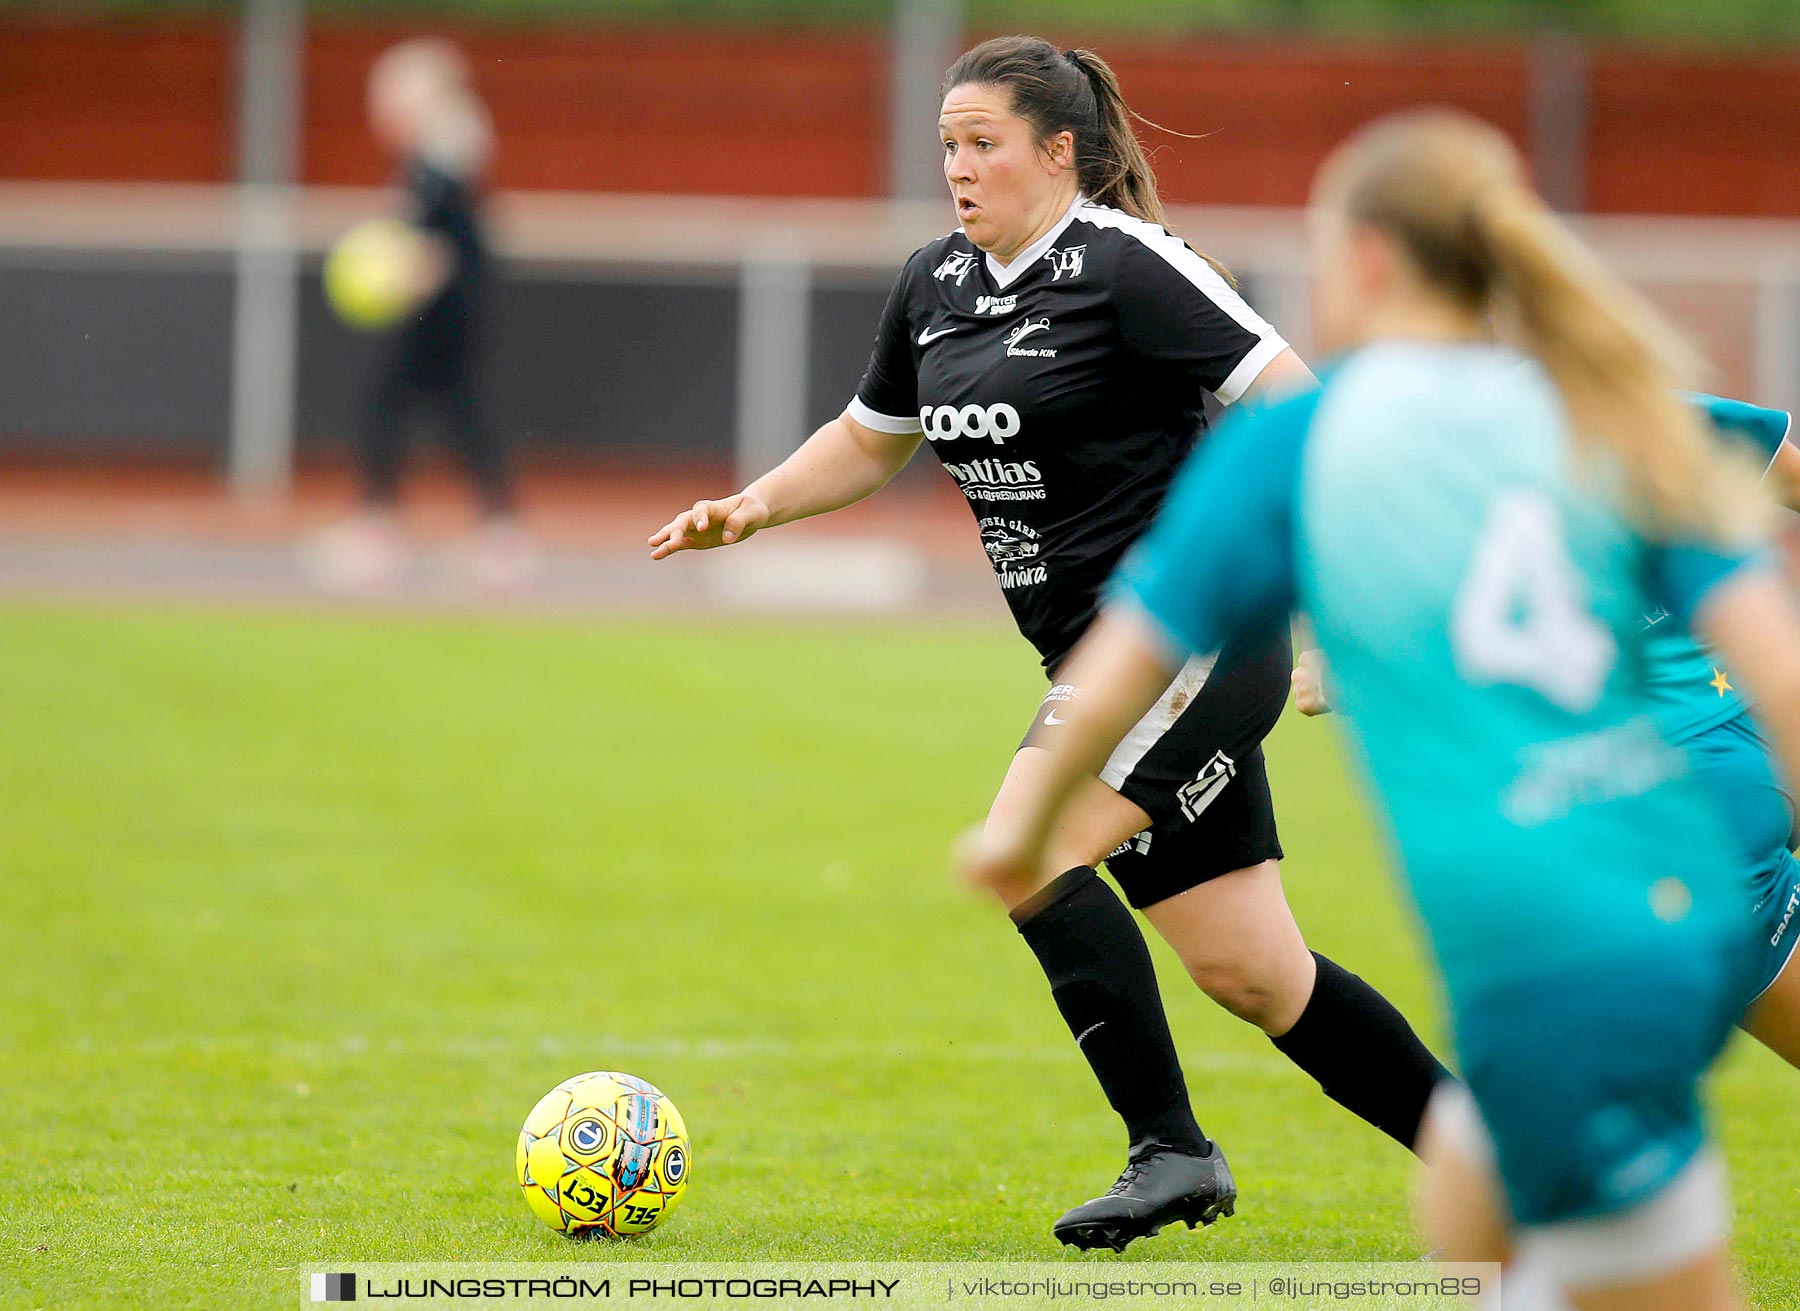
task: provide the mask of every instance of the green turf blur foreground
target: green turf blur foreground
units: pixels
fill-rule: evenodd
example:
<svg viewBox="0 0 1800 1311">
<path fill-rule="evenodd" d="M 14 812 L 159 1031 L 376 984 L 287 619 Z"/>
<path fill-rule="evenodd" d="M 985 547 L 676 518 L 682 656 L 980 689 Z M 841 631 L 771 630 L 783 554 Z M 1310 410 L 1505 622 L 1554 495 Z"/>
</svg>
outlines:
<svg viewBox="0 0 1800 1311">
<path fill-rule="evenodd" d="M 666 626 L 9 609 L 0 618 L 0 1306 L 292 1307 L 301 1266 L 377 1261 L 920 1259 L 1083 1260 L 1050 1241 L 1051 1220 L 1112 1182 L 1124 1144 L 1005 917 L 957 887 L 945 865 L 951 835 L 980 815 L 1042 688 L 1028 649 L 1010 633 L 915 626 Z M 1159 948 L 1169 1008 L 1203 1126 L 1226 1144 L 1242 1190 L 1237 1218 L 1135 1245 L 1123 1260 L 1404 1259 L 1419 1253 L 1405 1204 L 1410 1157 L 1327 1101 L 1256 1033 L 1207 1003 Z M 693 1130 L 693 1183 L 669 1225 L 632 1244 L 571 1245 L 529 1215 L 512 1180 L 514 1134 L 534 1101 L 564 1076 L 623 1068 L 669 1091 Z M 1377 982 L 1433 1036 L 1441 1031 L 1418 950 L 1326 726 L 1289 718 L 1271 749 L 1293 904 L 1314 945 Z M 1761 1308 L 1800 1306 L 1798 1075 L 1740 1041 L 1716 1085 L 1749 1283 Z"/>
</svg>

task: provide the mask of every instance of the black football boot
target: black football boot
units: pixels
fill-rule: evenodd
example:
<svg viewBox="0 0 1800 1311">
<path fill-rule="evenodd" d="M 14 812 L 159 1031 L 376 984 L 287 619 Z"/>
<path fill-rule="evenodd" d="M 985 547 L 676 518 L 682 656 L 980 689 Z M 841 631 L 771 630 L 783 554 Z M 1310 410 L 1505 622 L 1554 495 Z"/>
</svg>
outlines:
<svg viewBox="0 0 1800 1311">
<path fill-rule="evenodd" d="M 1212 1142 L 1209 1155 L 1202 1157 L 1152 1141 L 1134 1144 L 1126 1167 L 1108 1193 L 1068 1212 L 1054 1225 L 1053 1233 L 1063 1244 L 1086 1250 L 1105 1246 L 1121 1252 L 1136 1238 L 1156 1235 L 1167 1224 L 1185 1220 L 1190 1229 L 1235 1214 L 1236 1187 L 1220 1147 Z"/>
</svg>

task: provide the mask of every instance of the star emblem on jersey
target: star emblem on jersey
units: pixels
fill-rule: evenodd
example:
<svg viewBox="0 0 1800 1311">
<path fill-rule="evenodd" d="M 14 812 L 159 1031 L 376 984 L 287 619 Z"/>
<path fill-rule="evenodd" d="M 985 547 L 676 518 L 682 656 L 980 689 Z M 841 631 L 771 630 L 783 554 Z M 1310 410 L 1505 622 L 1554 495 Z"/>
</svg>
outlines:
<svg viewBox="0 0 1800 1311">
<path fill-rule="evenodd" d="M 1713 670 L 1714 676 L 1709 685 L 1713 687 L 1722 699 L 1727 691 L 1733 690 L 1725 672 L 1716 668 Z"/>
</svg>

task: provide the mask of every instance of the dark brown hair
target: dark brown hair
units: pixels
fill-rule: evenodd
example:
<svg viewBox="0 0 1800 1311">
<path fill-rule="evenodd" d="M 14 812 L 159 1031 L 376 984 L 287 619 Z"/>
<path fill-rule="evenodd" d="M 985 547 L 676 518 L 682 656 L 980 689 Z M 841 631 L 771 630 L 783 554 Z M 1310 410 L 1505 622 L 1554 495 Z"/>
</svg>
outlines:
<svg viewBox="0 0 1800 1311">
<path fill-rule="evenodd" d="M 942 94 L 964 85 L 994 86 L 1011 94 L 1013 112 L 1030 124 L 1040 145 L 1060 131 L 1073 134 L 1077 176 L 1082 191 L 1093 201 L 1163 226 L 1165 216 L 1151 164 L 1133 128 L 1132 119 L 1149 123 L 1127 106 L 1114 71 L 1097 53 L 1086 49 L 1061 50 L 1039 37 L 1015 35 L 992 38 L 967 51 L 948 69 L 939 87 Z M 1227 271 L 1209 257 L 1202 256 L 1229 280 Z"/>
</svg>

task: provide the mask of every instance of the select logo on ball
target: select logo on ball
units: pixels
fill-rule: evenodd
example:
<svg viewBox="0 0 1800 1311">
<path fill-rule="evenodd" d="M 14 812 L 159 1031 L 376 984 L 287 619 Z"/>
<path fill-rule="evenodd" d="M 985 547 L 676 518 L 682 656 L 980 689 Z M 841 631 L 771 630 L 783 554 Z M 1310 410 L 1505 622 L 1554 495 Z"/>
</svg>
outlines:
<svg viewBox="0 0 1800 1311">
<path fill-rule="evenodd" d="M 595 1155 L 604 1149 L 607 1139 L 606 1129 L 602 1121 L 592 1117 L 580 1119 L 572 1124 L 568 1132 L 568 1143 L 573 1150 L 584 1155 Z"/>
</svg>

